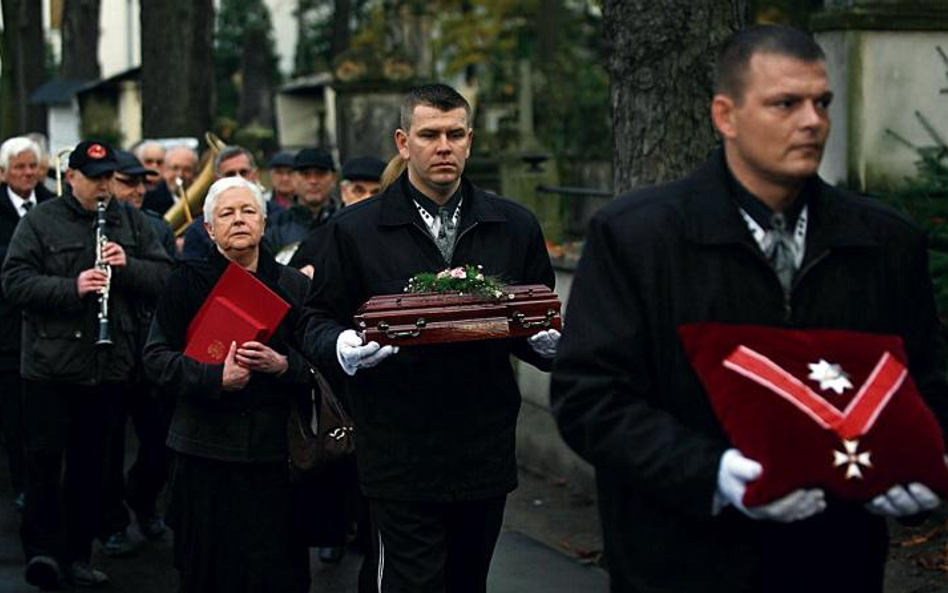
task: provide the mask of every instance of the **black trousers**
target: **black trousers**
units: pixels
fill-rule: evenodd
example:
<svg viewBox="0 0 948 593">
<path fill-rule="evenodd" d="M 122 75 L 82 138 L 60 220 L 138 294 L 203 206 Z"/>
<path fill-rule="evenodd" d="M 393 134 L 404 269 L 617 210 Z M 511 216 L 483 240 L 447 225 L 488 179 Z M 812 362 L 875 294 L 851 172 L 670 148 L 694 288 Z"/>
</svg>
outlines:
<svg viewBox="0 0 948 593">
<path fill-rule="evenodd" d="M 368 499 L 372 525 L 376 532 L 373 543 L 376 589 L 382 593 L 485 593 L 489 566 L 502 523 L 506 495 L 482 500 L 435 503 L 378 499 Z M 359 589 L 364 590 L 365 582 L 364 578 Z"/>
<path fill-rule="evenodd" d="M 130 517 L 124 503 L 132 510 L 138 519 L 158 515 L 157 500 L 167 481 L 173 456 L 172 451 L 165 445 L 171 417 L 169 401 L 153 391 L 153 387 L 143 383 L 131 384 L 117 413 L 113 428 L 113 440 L 107 473 L 103 524 L 98 533 L 102 538 L 125 529 L 130 525 Z M 138 448 L 135 460 L 126 477 L 124 469 L 125 458 L 126 426 L 130 417 L 138 440 Z"/>
<path fill-rule="evenodd" d="M 22 413 L 22 392 L 21 381 L 18 370 L 0 371 L 0 430 L 7 457 L 11 480 L 11 485 L 15 495 L 24 491 L 26 479 L 26 460 L 22 426 L 23 422 Z"/>
<path fill-rule="evenodd" d="M 125 388 L 117 384 L 93 386 L 23 380 L 23 410 L 27 465 L 26 506 L 20 532 L 27 560 L 39 554 L 51 556 L 62 562 L 89 560 L 92 541 L 100 524 L 107 462 L 110 451 L 113 422 Z"/>
</svg>

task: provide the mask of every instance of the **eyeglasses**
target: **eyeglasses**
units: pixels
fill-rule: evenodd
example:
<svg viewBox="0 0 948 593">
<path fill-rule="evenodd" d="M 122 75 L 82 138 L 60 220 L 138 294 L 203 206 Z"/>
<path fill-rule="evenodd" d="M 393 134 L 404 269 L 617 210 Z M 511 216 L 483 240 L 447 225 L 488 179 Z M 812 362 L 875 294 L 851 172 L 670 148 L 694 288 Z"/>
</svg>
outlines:
<svg viewBox="0 0 948 593">
<path fill-rule="evenodd" d="M 117 176 L 112 177 L 117 181 L 128 187 L 136 187 L 139 185 L 144 185 L 145 181 L 143 177 L 135 177 L 125 178 L 115 175 Z"/>
<path fill-rule="evenodd" d="M 226 172 L 221 174 L 222 179 L 223 178 L 239 176 L 245 179 L 254 170 L 245 168 L 244 169 L 240 169 Z"/>
</svg>

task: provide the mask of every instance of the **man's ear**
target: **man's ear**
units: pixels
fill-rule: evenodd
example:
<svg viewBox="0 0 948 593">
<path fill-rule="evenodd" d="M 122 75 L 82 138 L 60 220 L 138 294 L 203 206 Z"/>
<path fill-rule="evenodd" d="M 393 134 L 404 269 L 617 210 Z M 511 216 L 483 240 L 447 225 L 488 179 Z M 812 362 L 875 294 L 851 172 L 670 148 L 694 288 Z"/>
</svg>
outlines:
<svg viewBox="0 0 948 593">
<path fill-rule="evenodd" d="M 714 96 L 711 105 L 711 115 L 713 124 L 723 138 L 733 138 L 735 135 L 735 129 L 733 119 L 735 108 L 734 100 L 725 94 L 718 94 Z"/>
<path fill-rule="evenodd" d="M 408 136 L 407 132 L 399 128 L 395 132 L 394 138 L 396 147 L 401 157 L 406 160 L 409 158 L 409 153 L 407 145 L 408 140 Z"/>
<path fill-rule="evenodd" d="M 474 132 L 472 128 L 468 128 L 468 144 L 466 152 L 465 158 L 470 158 L 473 142 L 474 136 Z"/>
</svg>

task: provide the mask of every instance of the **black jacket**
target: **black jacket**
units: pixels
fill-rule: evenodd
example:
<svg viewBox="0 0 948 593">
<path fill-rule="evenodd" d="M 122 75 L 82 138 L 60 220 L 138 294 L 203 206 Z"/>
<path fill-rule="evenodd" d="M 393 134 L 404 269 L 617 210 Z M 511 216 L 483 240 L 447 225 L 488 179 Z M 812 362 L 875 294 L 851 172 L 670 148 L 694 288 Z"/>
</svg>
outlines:
<svg viewBox="0 0 948 593">
<path fill-rule="evenodd" d="M 245 388 L 231 392 L 221 390 L 223 364 L 200 363 L 183 355 L 187 327 L 229 263 L 216 249 L 207 259 L 186 261 L 173 273 L 158 306 L 145 349 L 144 362 L 147 375 L 166 392 L 176 396 L 175 411 L 167 441 L 170 448 L 183 453 L 230 462 L 275 462 L 287 459 L 286 421 L 291 400 L 307 387 L 309 365 L 293 346 L 291 329 L 296 325 L 299 306 L 308 289 L 308 278 L 296 271 L 277 264 L 270 253 L 262 249 L 256 277 L 292 305 L 290 312 L 267 343 L 274 350 L 288 356 L 289 369 L 279 377 L 267 374 L 255 373 Z"/>
<path fill-rule="evenodd" d="M 21 314 L 20 308 L 13 305 L 7 299 L 2 290 L 0 290 L 0 371 L 11 371 L 18 370 L 20 362 Z M 19 214 L 11 202 L 8 195 L 8 186 L 5 182 L 0 187 L 0 265 L 5 258 L 9 244 L 20 219 Z M 35 189 L 36 197 L 38 204 L 54 196 L 40 182 Z"/>
<path fill-rule="evenodd" d="M 295 243 L 301 242 L 312 232 L 327 221 L 337 209 L 335 203 L 331 201 L 326 203 L 316 216 L 305 206 L 299 203 L 295 204 L 289 209 L 276 212 L 268 217 L 265 235 L 268 246 L 276 253 Z"/>
<path fill-rule="evenodd" d="M 24 308 L 21 373 L 27 379 L 78 383 L 87 385 L 128 380 L 135 366 L 140 346 L 141 326 L 171 270 L 172 262 L 140 212 L 112 200 L 107 207 L 106 237 L 124 247 L 128 265 L 113 270 L 109 303 L 109 318 L 113 347 L 96 348 L 98 301 L 97 293 L 78 298 L 76 281 L 80 272 L 93 267 L 96 253 L 95 228 L 96 213 L 85 210 L 73 196 L 67 194 L 61 199 L 49 200 L 35 207 L 17 226 L 2 269 L 3 290 L 11 302 Z"/>
<path fill-rule="evenodd" d="M 395 499 L 437 501 L 484 498 L 503 494 L 516 487 L 515 432 L 520 396 L 509 358 L 512 354 L 539 366 L 545 365 L 523 338 L 408 347 L 373 368 L 360 370 L 344 385 L 356 425 L 358 466 L 363 489 L 369 496 Z M 307 355 L 322 368 L 339 369 L 334 346 L 340 331 L 353 327 L 352 314 L 371 296 L 402 291 L 410 277 L 419 272 L 437 272 L 447 267 L 409 197 L 407 175 L 403 176 L 382 194 L 341 210 L 329 221 L 307 308 L 304 345 Z M 464 179 L 464 199 L 458 238 L 451 266 L 466 264 L 482 265 L 486 274 L 498 276 L 510 284 L 542 283 L 552 287 L 555 279 L 540 228 L 534 216 L 520 205 L 480 190 Z"/>
<path fill-rule="evenodd" d="M 151 226 L 153 231 L 161 244 L 172 259 L 175 259 L 176 252 L 175 237 L 174 232 L 162 216 L 153 211 L 142 208 L 140 210 L 144 217 L 147 224 Z"/>
<path fill-rule="evenodd" d="M 944 378 L 945 348 L 935 310 L 923 234 L 897 213 L 871 199 L 842 192 L 814 178 L 804 261 L 787 296 L 750 234 L 728 190 L 723 155 L 719 153 L 700 170 L 682 181 L 631 193 L 603 209 L 593 219 L 571 293 L 564 336 L 552 377 L 552 406 L 565 440 L 596 468 L 608 558 L 614 591 L 771 591 L 782 578 L 791 590 L 813 590 L 820 566 L 833 580 L 848 576 L 854 579 L 838 590 L 862 591 L 879 584 L 887 550 L 884 520 L 833 500 L 827 511 L 809 520 L 788 525 L 749 521 L 731 507 L 715 518 L 711 513 L 719 460 L 728 443 L 677 337 L 676 328 L 682 323 L 712 321 L 803 328 L 834 328 L 895 334 L 904 337 L 913 377 L 943 426 L 948 419 L 948 389 Z M 859 564 L 858 572 L 842 568 Z"/>
<path fill-rule="evenodd" d="M 164 215 L 175 203 L 174 197 L 164 180 L 161 180 L 154 189 L 147 192 L 143 201 L 142 208 L 152 211 L 160 215 Z"/>
</svg>

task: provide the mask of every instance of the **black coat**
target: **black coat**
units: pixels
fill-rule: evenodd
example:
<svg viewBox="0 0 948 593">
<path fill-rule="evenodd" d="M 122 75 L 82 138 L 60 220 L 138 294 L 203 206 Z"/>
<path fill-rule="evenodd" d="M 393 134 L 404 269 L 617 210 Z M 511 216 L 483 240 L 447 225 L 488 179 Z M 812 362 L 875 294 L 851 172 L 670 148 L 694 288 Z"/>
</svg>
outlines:
<svg viewBox="0 0 948 593">
<path fill-rule="evenodd" d="M 228 260 L 215 250 L 207 259 L 185 261 L 172 275 L 158 306 L 145 349 L 144 364 L 149 378 L 166 392 L 176 397 L 175 411 L 168 437 L 168 446 L 179 452 L 217 460 L 235 462 L 273 462 L 287 459 L 286 425 L 290 402 L 308 386 L 309 366 L 293 345 L 293 333 L 300 305 L 308 289 L 308 279 L 300 273 L 276 263 L 270 253 L 262 249 L 256 277 L 292 305 L 290 311 L 267 343 L 274 350 L 288 357 L 289 367 L 281 376 L 255 372 L 244 389 L 230 392 L 221 390 L 223 364 L 201 363 L 183 355 L 187 327 L 228 265 Z"/>
<path fill-rule="evenodd" d="M 0 371 L 13 371 L 19 369 L 20 360 L 21 318 L 20 308 L 12 305 L 0 289 Z M 8 184 L 2 183 L 0 187 L 0 265 L 5 258 L 9 244 L 20 219 L 19 214 L 8 197 Z M 38 204 L 54 196 L 40 182 L 35 189 L 36 197 Z"/>
<path fill-rule="evenodd" d="M 357 456 L 362 487 L 369 496 L 394 499 L 436 501 L 485 498 L 506 493 L 516 486 L 515 432 L 520 396 L 509 358 L 513 354 L 536 365 L 544 364 L 523 339 L 406 347 L 374 368 L 359 370 L 345 387 L 356 425 Z M 322 368 L 339 369 L 334 346 L 340 332 L 353 326 L 352 317 L 358 307 L 373 295 L 401 292 L 414 273 L 439 271 L 447 267 L 410 199 L 405 174 L 382 194 L 341 210 L 329 221 L 307 308 L 309 319 L 305 331 L 305 352 Z M 480 190 L 464 179 L 464 196 L 459 233 L 451 266 L 482 264 L 485 274 L 498 276 L 510 284 L 542 283 L 552 287 L 555 279 L 540 228 L 534 216 L 520 205 Z"/>
<path fill-rule="evenodd" d="M 22 307 L 24 312 L 21 363 L 21 375 L 30 380 L 71 382 L 89 385 L 101 382 L 120 382 L 129 380 L 137 363 L 143 324 L 171 270 L 172 262 L 140 212 L 112 200 L 107 207 L 105 236 L 125 249 L 127 266 L 113 270 L 109 302 L 109 318 L 113 347 L 96 348 L 99 306 L 97 293 L 79 298 L 76 283 L 79 273 L 93 267 L 96 255 L 95 230 L 96 213 L 85 210 L 73 196 L 67 194 L 62 199 L 49 200 L 35 207 L 17 226 L 2 268 L 3 290 L 11 302 Z"/>
<path fill-rule="evenodd" d="M 171 191 L 163 179 L 161 180 L 154 189 L 147 192 L 144 197 L 142 207 L 144 209 L 150 210 L 162 216 L 176 203 Z"/>
<path fill-rule="evenodd" d="M 677 338 L 676 327 L 686 322 L 713 321 L 799 328 L 834 328 L 897 334 L 904 338 L 914 379 L 944 427 L 948 416 L 948 392 L 944 376 L 945 348 L 935 310 L 923 234 L 897 213 L 871 199 L 848 194 L 818 181 L 810 206 L 805 258 L 788 297 L 753 239 L 727 189 L 724 158 L 720 152 L 698 172 L 680 182 L 634 192 L 603 209 L 593 219 L 571 293 L 564 336 L 552 377 L 552 406 L 565 440 L 596 468 L 607 555 L 615 591 L 657 592 L 777 590 L 824 590 L 815 584 L 820 567 L 829 574 L 826 586 L 843 577 L 856 579 L 836 590 L 865 591 L 879 586 L 888 543 L 883 519 L 833 500 L 827 511 L 809 520 L 788 525 L 750 521 L 731 507 L 715 518 L 711 513 L 720 456 L 729 445 Z"/>
</svg>

